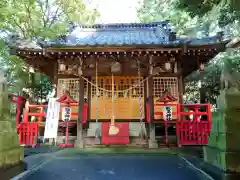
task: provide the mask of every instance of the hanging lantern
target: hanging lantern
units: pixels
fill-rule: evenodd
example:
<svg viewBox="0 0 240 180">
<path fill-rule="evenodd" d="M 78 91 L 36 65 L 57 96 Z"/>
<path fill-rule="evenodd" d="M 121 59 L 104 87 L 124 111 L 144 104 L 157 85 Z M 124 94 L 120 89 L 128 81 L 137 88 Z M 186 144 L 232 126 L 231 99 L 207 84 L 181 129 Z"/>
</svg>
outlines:
<svg viewBox="0 0 240 180">
<path fill-rule="evenodd" d="M 78 68 L 78 75 L 81 76 L 83 75 L 82 67 L 80 65 Z"/>
<path fill-rule="evenodd" d="M 166 62 L 165 64 L 165 68 L 167 71 L 171 70 L 171 63 L 170 62 Z"/>
<path fill-rule="evenodd" d="M 98 88 L 96 90 L 96 97 L 100 97 L 100 92 Z"/>
<path fill-rule="evenodd" d="M 62 72 L 66 70 L 66 68 L 65 64 L 61 62 L 60 64 L 59 62 L 59 71 Z"/>
<path fill-rule="evenodd" d="M 124 93 L 124 98 L 127 98 L 128 97 L 128 93 L 127 89 Z"/>
<path fill-rule="evenodd" d="M 118 62 L 114 62 L 111 67 L 111 72 L 113 73 L 117 73 L 121 72 L 121 64 Z"/>
<path fill-rule="evenodd" d="M 94 64 L 89 64 L 88 68 L 89 67 L 90 68 L 94 68 Z"/>
<path fill-rule="evenodd" d="M 199 66 L 200 70 L 200 71 L 204 71 L 205 66 L 204 63 L 200 63 L 200 68 Z"/>
<path fill-rule="evenodd" d="M 35 72 L 33 67 L 31 65 L 29 68 L 29 72 L 32 73 L 34 73 Z"/>
</svg>

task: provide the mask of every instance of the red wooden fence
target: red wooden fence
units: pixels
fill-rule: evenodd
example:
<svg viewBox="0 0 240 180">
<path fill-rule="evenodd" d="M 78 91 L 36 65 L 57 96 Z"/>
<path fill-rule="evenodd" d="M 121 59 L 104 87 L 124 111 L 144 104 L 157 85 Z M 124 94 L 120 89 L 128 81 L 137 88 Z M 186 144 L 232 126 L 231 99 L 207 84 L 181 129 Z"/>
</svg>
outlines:
<svg viewBox="0 0 240 180">
<path fill-rule="evenodd" d="M 161 144 L 164 145 L 169 145 L 168 140 L 168 127 L 171 126 L 176 126 L 176 135 L 178 140 L 178 144 L 181 145 L 203 145 L 208 144 L 208 139 L 211 129 L 212 119 L 211 112 L 211 108 L 210 104 L 166 104 L 162 103 L 164 104 L 157 104 L 157 106 L 169 106 L 176 107 L 176 112 L 171 114 L 176 116 L 177 118 L 170 121 L 165 121 L 164 119 L 158 120 L 154 119 L 154 122 L 163 124 L 165 128 L 165 144 Z M 150 114 L 150 106 L 148 103 L 146 106 L 146 120 L 148 123 L 151 121 Z M 154 114 L 155 115 L 161 115 L 164 113 L 159 111 Z M 191 119 L 188 117 L 190 116 L 194 117 Z M 154 109 L 155 110 L 156 106 Z"/>
<path fill-rule="evenodd" d="M 166 106 L 176 107 L 176 111 L 171 114 L 177 118 L 169 121 L 159 120 L 153 120 L 157 123 L 162 123 L 165 127 L 165 145 L 169 145 L 168 142 L 168 127 L 174 125 L 176 126 L 176 133 L 179 145 L 203 145 L 208 144 L 208 137 L 210 133 L 212 120 L 210 104 L 157 104 L 155 108 Z M 24 111 L 23 122 L 20 123 L 21 108 L 21 104 L 24 103 L 24 97 L 16 95 L 9 94 L 12 102 L 17 103 L 16 112 L 16 122 L 17 128 L 19 135 L 20 144 L 33 145 L 38 134 L 38 128 L 39 124 L 43 119 L 46 115 L 45 111 L 48 105 L 29 105 L 27 102 Z M 102 136 L 105 136 L 105 140 L 103 140 L 103 143 L 108 144 L 112 141 L 116 141 L 116 138 L 119 139 L 120 137 L 109 137 L 106 135 L 108 134 L 104 135 L 105 130 L 108 131 L 107 129 L 109 123 L 103 123 L 102 131 Z M 83 120 L 82 122 L 84 125 L 87 121 L 88 108 L 88 104 L 84 104 Z M 146 106 L 146 121 L 150 124 L 150 106 L 148 103 Z M 30 116 L 34 116 L 37 118 L 37 122 L 28 122 Z M 37 108 L 39 112 L 29 112 L 30 108 Z M 126 132 L 129 127 L 122 123 L 125 128 L 119 128 Z M 154 115 L 162 116 L 163 112 L 156 111 Z M 127 137 L 126 142 L 117 142 L 120 143 L 129 143 L 129 134 L 125 136 Z M 72 116 L 80 114 L 78 112 L 72 112 Z M 78 106 L 78 103 L 73 103 L 69 106 Z M 188 117 L 192 115 L 192 119 Z"/>
<path fill-rule="evenodd" d="M 21 145 L 32 145 L 37 143 L 36 140 L 37 140 L 38 132 L 38 123 L 34 122 L 23 122 L 25 123 L 20 123 L 17 129 L 19 136 L 19 141 Z"/>
<path fill-rule="evenodd" d="M 25 107 L 24 113 L 23 118 L 24 116 L 24 122 L 28 122 L 29 117 L 34 116 L 38 119 L 37 123 L 41 123 L 44 117 L 46 117 L 46 112 L 48 105 L 33 105 L 27 104 Z M 88 105 L 89 104 L 84 104 L 83 117 L 82 125 L 83 124 L 87 123 L 87 121 Z M 29 112 L 31 107 L 32 108 L 38 109 L 39 112 Z M 71 106 L 75 107 L 79 105 L 75 103 L 76 104 L 65 105 L 61 105 L 61 107 L 67 106 Z M 72 112 L 71 114 L 72 116 L 80 114 L 77 112 Z"/>
<path fill-rule="evenodd" d="M 178 114 L 178 122 L 176 127 L 177 129 L 177 134 L 179 142 L 179 144 L 184 145 L 204 145 L 208 144 L 208 139 L 211 129 L 212 120 L 211 113 L 211 108 L 210 104 L 182 104 L 184 105 L 179 104 L 178 107 L 179 110 Z M 190 119 L 186 117 L 189 117 L 191 114 L 193 118 L 189 120 Z"/>
</svg>

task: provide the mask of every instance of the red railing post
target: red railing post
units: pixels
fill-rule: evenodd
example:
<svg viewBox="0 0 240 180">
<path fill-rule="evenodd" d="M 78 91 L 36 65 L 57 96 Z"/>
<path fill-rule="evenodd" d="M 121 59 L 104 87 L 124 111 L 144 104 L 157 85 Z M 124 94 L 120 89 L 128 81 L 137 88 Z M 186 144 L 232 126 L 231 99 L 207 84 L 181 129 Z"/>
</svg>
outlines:
<svg viewBox="0 0 240 180">
<path fill-rule="evenodd" d="M 9 94 L 7 95 L 11 98 L 11 102 L 16 103 L 16 119 L 15 117 L 16 121 L 16 126 L 17 128 L 20 122 L 21 110 L 21 104 L 24 103 L 24 99 L 25 99 L 23 96 L 11 94 Z"/>
<path fill-rule="evenodd" d="M 146 119 L 147 123 L 150 123 L 150 104 L 148 103 L 146 103 Z"/>
<path fill-rule="evenodd" d="M 87 122 L 87 120 L 88 116 L 87 118 L 88 110 L 88 104 L 85 103 L 84 105 L 83 118 L 82 124 L 88 123 Z"/>
</svg>

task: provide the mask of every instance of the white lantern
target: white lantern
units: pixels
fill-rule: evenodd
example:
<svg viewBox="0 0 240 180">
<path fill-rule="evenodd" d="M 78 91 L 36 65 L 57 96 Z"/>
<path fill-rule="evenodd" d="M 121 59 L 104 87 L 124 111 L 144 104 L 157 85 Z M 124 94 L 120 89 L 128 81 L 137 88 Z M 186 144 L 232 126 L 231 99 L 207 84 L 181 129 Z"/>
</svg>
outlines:
<svg viewBox="0 0 240 180">
<path fill-rule="evenodd" d="M 170 62 L 166 62 L 165 64 L 165 68 L 168 72 L 171 68 L 171 63 Z"/>
<path fill-rule="evenodd" d="M 30 66 L 29 69 L 29 71 L 30 73 L 34 73 L 34 68 Z"/>
<path fill-rule="evenodd" d="M 111 69 L 112 74 L 113 73 L 117 73 L 121 72 L 121 64 L 118 62 L 116 62 L 112 64 Z"/>
<path fill-rule="evenodd" d="M 204 63 L 200 63 L 200 68 L 199 66 L 200 70 L 200 71 L 204 71 L 205 65 L 204 67 Z"/>
<path fill-rule="evenodd" d="M 59 70 L 62 72 L 66 70 L 66 68 L 65 64 L 61 63 L 59 65 Z"/>
<path fill-rule="evenodd" d="M 81 76 L 83 75 L 82 67 L 80 65 L 78 68 L 78 75 Z"/>
</svg>

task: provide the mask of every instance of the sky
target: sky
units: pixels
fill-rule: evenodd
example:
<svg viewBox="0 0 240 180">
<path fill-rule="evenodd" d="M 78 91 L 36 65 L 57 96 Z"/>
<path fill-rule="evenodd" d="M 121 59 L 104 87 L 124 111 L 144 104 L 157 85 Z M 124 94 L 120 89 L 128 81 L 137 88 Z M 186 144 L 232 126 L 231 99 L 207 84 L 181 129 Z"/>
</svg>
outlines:
<svg viewBox="0 0 240 180">
<path fill-rule="evenodd" d="M 137 22 L 136 8 L 139 3 L 139 0 L 87 0 L 90 2 L 95 6 L 97 6 L 99 13 L 100 11 L 101 17 L 98 19 L 97 23 L 118 23 Z"/>
</svg>

